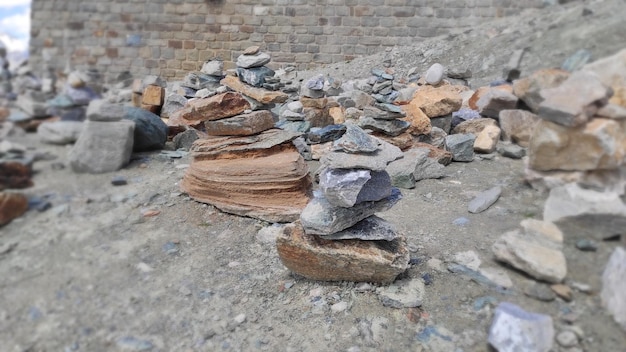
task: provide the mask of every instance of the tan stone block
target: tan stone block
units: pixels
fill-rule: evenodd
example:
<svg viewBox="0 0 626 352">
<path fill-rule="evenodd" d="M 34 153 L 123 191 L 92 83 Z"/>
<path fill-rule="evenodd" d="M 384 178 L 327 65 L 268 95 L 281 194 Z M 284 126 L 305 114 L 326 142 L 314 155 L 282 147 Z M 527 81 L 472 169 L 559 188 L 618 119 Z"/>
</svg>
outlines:
<svg viewBox="0 0 626 352">
<path fill-rule="evenodd" d="M 163 105 L 165 92 L 165 89 L 162 87 L 154 85 L 149 85 L 144 88 L 142 99 L 142 104 L 159 106 Z"/>
<path fill-rule="evenodd" d="M 430 134 L 432 126 L 430 119 L 418 106 L 415 102 L 411 101 L 410 103 L 405 105 L 401 105 L 402 110 L 406 113 L 406 117 L 401 120 L 408 121 L 411 125 L 408 131 L 411 135 L 419 136 L 418 135 Z"/>
<path fill-rule="evenodd" d="M 490 125 L 485 127 L 482 131 L 478 133 L 477 137 L 474 143 L 474 151 L 478 153 L 491 153 L 495 151 L 497 143 L 500 138 L 501 131 L 500 128 L 494 125 Z"/>
<path fill-rule="evenodd" d="M 418 107 L 430 118 L 447 115 L 455 111 L 459 110 L 462 104 L 461 92 L 470 89 L 464 86 L 446 85 L 435 87 L 428 85 L 422 87 L 416 91 L 410 104 L 412 104 Z"/>
</svg>

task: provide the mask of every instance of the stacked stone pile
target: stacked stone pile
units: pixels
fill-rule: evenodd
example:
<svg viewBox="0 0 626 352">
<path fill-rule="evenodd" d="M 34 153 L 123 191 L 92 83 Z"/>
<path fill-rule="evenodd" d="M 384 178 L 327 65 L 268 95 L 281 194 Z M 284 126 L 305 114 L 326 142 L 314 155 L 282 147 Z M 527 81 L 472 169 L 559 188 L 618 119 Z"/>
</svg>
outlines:
<svg viewBox="0 0 626 352">
<path fill-rule="evenodd" d="M 402 157 L 402 153 L 398 148 L 368 135 L 357 126 L 348 125 L 345 134 L 333 143 L 334 149 L 321 159 L 320 189 L 302 212 L 299 222 L 286 227 L 277 240 L 278 253 L 284 265 L 294 272 L 311 279 L 327 281 L 357 281 L 390 283 L 408 267 L 408 253 L 405 237 L 389 223 L 374 214 L 388 210 L 401 199 L 401 191 L 391 186 L 391 180 L 385 169 L 388 163 Z"/>
</svg>

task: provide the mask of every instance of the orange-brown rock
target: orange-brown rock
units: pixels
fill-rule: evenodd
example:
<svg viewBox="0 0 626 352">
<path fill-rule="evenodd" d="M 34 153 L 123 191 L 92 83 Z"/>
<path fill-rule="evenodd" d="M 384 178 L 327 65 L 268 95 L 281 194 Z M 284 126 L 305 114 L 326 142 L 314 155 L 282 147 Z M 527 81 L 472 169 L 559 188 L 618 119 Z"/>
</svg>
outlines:
<svg viewBox="0 0 626 352">
<path fill-rule="evenodd" d="M 143 92 L 142 99 L 142 104 L 157 106 L 162 106 L 164 101 L 165 89 L 162 87 L 154 85 L 147 85 Z"/>
<path fill-rule="evenodd" d="M 234 76 L 227 76 L 219 82 L 225 86 L 226 86 L 235 91 L 245 95 L 263 104 L 279 103 L 283 103 L 288 99 L 288 95 L 282 92 L 278 91 L 270 91 L 263 89 L 250 86 L 240 81 L 238 77 Z"/>
<path fill-rule="evenodd" d="M 205 121 L 210 121 L 233 116 L 243 113 L 246 109 L 250 109 L 250 104 L 241 94 L 233 92 L 228 92 L 201 99 L 196 99 L 191 101 L 183 108 L 171 114 L 167 124 L 172 126 L 181 125 L 193 126 Z"/>
<path fill-rule="evenodd" d="M 192 161 L 181 183 L 181 189 L 196 200 L 211 204 L 226 212 L 260 219 L 272 222 L 288 222 L 296 220 L 310 199 L 311 183 L 308 166 L 291 141 L 300 134 L 274 129 L 256 135 L 241 137 L 212 137 L 196 140 L 191 149 Z"/>
<path fill-rule="evenodd" d="M 327 97 L 319 98 L 311 98 L 302 96 L 299 100 L 304 108 L 311 108 L 322 109 L 326 107 L 327 107 L 329 101 Z"/>
<path fill-rule="evenodd" d="M 535 72 L 527 77 L 514 81 L 513 88 L 513 93 L 529 107 L 533 112 L 537 112 L 540 104 L 544 99 L 540 94 L 540 90 L 548 88 L 553 88 L 558 86 L 569 77 L 570 73 L 567 71 L 559 69 L 543 69 Z"/>
<path fill-rule="evenodd" d="M 555 170 L 580 171 L 602 169 L 615 169 L 622 165 L 626 156 L 626 121 L 622 121 L 600 118 L 595 118 L 585 124 L 577 127 L 567 127 L 544 120 L 538 122 L 531 138 L 528 151 L 529 157 L 529 167 L 534 170 L 545 171 Z"/>
<path fill-rule="evenodd" d="M 160 113 L 161 107 L 162 106 L 157 105 L 153 105 L 143 104 L 142 102 L 141 107 L 143 109 L 149 111 L 157 115 Z"/>
<path fill-rule="evenodd" d="M 445 150 L 434 146 L 430 144 L 419 142 L 415 142 L 413 146 L 416 148 L 428 148 L 430 151 L 428 157 L 436 159 L 440 164 L 445 165 L 449 165 L 452 160 L 452 156 L 451 152 Z"/>
<path fill-rule="evenodd" d="M 333 118 L 334 124 L 342 124 L 345 122 L 346 118 L 344 109 L 341 107 L 331 107 L 329 110 L 329 115 Z"/>
<path fill-rule="evenodd" d="M 329 112 L 329 108 L 323 108 L 321 109 L 308 107 L 303 109 L 303 113 L 305 114 L 305 120 L 311 123 L 311 127 L 323 127 L 334 124 L 334 120 Z"/>
<path fill-rule="evenodd" d="M 491 118 L 479 118 L 475 119 L 469 120 L 464 121 L 459 124 L 453 129 L 452 134 L 464 134 L 471 133 L 477 135 L 487 126 L 496 126 L 498 125 L 496 120 Z"/>
<path fill-rule="evenodd" d="M 0 122 L 4 121 L 7 119 L 10 114 L 10 110 L 6 107 L 0 107 Z"/>
<path fill-rule="evenodd" d="M 412 147 L 414 142 L 414 138 L 410 133 L 406 132 L 402 133 L 397 136 L 390 136 L 383 133 L 377 132 L 373 132 L 372 135 L 389 143 L 399 148 L 403 151 Z"/>
<path fill-rule="evenodd" d="M 501 130 L 498 126 L 494 125 L 490 125 L 486 127 L 478 133 L 474 143 L 474 151 L 478 153 L 491 153 L 495 151 L 497 142 L 500 138 Z"/>
<path fill-rule="evenodd" d="M 293 272 L 313 280 L 328 281 L 342 281 L 388 283 L 393 282 L 397 276 L 406 270 L 408 266 L 409 256 L 405 237 L 401 236 L 392 241 L 334 240 L 326 240 L 314 235 L 306 235 L 299 222 L 286 225 L 276 241 L 278 254 L 283 264 Z"/>
<path fill-rule="evenodd" d="M 274 120 L 271 112 L 266 110 L 260 110 L 258 111 L 254 111 L 248 114 L 243 114 L 232 117 L 222 119 L 213 121 L 205 121 L 206 134 L 213 136 L 244 136 L 253 135 L 272 128 L 274 125 Z"/>
<path fill-rule="evenodd" d="M 19 189 L 30 187 L 34 184 L 31 179 L 32 175 L 32 171 L 30 165 L 15 161 L 2 161 L 0 164 L 0 190 L 8 189 L 12 188 Z"/>
<path fill-rule="evenodd" d="M 18 193 L 0 192 L 0 226 L 10 223 L 14 219 L 24 214 L 28 209 L 28 201 L 27 197 L 23 195 Z"/>
<path fill-rule="evenodd" d="M 504 91 L 513 94 L 513 87 L 508 84 L 505 84 L 497 86 L 491 87 L 487 86 L 479 87 L 471 96 L 468 101 L 468 107 L 474 110 L 479 110 L 477 103 L 481 97 L 492 89 L 496 89 Z"/>
<path fill-rule="evenodd" d="M 413 104 L 422 110 L 430 118 L 447 115 L 455 111 L 459 110 L 462 104 L 462 99 L 459 93 L 470 88 L 462 86 L 450 85 L 444 85 L 437 87 L 427 85 L 421 87 L 416 91 L 410 104 Z"/>
<path fill-rule="evenodd" d="M 412 125 L 407 132 L 411 134 L 416 136 L 430 133 L 432 127 L 430 119 L 418 106 L 414 99 L 409 104 L 401 105 L 402 110 L 406 113 L 406 117 L 401 119 L 408 122 Z"/>
</svg>

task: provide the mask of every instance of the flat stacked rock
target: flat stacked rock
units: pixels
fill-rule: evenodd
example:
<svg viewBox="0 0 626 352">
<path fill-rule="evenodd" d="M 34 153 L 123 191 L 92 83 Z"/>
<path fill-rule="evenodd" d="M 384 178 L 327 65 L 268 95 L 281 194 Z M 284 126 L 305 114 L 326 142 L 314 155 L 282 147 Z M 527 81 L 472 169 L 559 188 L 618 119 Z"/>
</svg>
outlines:
<svg viewBox="0 0 626 352">
<path fill-rule="evenodd" d="M 333 143 L 333 150 L 321 159 L 320 189 L 302 212 L 300 221 L 286 228 L 277 240 L 278 253 L 284 265 L 296 273 L 315 280 L 330 281 L 357 281 L 390 283 L 407 268 L 409 258 L 405 237 L 395 229 L 393 225 L 375 215 L 375 213 L 388 210 L 401 199 L 401 191 L 391 186 L 391 180 L 385 169 L 388 163 L 403 156 L 400 149 L 368 135 L 357 126 L 348 125 L 345 134 Z"/>
<path fill-rule="evenodd" d="M 271 90 L 277 90 L 279 87 L 280 80 L 273 79 L 275 72 L 266 66 L 265 65 L 271 61 L 270 55 L 260 51 L 258 46 L 252 46 L 244 50 L 243 54 L 238 57 L 236 61 L 237 70 L 236 68 L 237 75 L 241 81 L 254 87 L 275 88 Z"/>
</svg>

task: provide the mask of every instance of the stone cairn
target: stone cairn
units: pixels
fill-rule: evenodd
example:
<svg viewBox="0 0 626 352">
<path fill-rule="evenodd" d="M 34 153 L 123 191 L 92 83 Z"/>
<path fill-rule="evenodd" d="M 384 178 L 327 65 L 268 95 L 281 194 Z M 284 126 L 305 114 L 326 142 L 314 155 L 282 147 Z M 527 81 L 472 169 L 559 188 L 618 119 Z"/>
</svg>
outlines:
<svg viewBox="0 0 626 352">
<path fill-rule="evenodd" d="M 277 239 L 277 247 L 280 258 L 284 265 L 294 272 L 308 278 L 317 280 L 392 283 L 398 275 L 406 270 L 409 256 L 405 238 L 389 223 L 373 214 L 389 209 L 401 199 L 401 191 L 391 186 L 391 180 L 385 169 L 388 163 L 403 156 L 400 149 L 365 133 L 362 129 L 354 125 L 348 125 L 345 134 L 333 143 L 333 150 L 321 159 L 320 188 L 302 212 L 299 222 L 288 225 Z"/>
<path fill-rule="evenodd" d="M 195 140 L 191 148 L 192 161 L 181 183 L 181 188 L 193 198 L 199 201 L 211 204 L 226 212 L 273 222 L 295 221 L 310 199 L 311 180 L 308 167 L 292 142 L 301 134 L 274 128 L 274 117 L 268 109 L 279 103 L 286 101 L 287 97 L 284 93 L 271 91 L 261 88 L 274 72 L 264 66 L 270 59 L 268 55 L 253 47 L 238 58 L 237 76 L 226 76 L 219 83 L 233 90 L 211 96 L 190 100 L 185 107 L 171 114 L 167 124 L 173 125 L 200 126 L 207 137 Z"/>
</svg>

